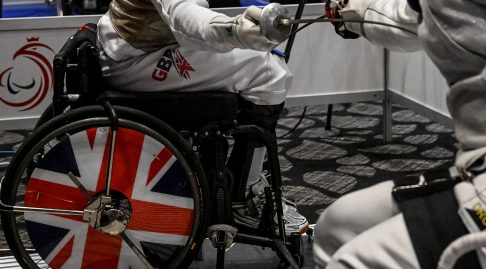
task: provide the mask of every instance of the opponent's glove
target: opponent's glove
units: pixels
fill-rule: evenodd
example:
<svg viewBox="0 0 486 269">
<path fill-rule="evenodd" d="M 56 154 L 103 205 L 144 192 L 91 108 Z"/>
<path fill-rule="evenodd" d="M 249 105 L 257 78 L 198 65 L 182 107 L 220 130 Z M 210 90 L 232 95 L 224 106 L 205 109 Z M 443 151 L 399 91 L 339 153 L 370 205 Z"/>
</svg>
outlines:
<svg viewBox="0 0 486 269">
<path fill-rule="evenodd" d="M 210 35 L 214 35 L 214 38 L 219 38 L 221 39 L 233 48 L 250 49 L 260 51 L 268 51 L 279 44 L 269 40 L 262 34 L 259 22 L 262 10 L 259 7 L 251 6 L 246 9 L 244 13 L 235 17 L 217 17 L 210 22 L 210 30 L 209 28 Z"/>
<path fill-rule="evenodd" d="M 386 47 L 387 49 L 399 51 L 415 51 L 421 48 L 420 43 L 416 34 L 417 28 L 419 22 L 418 13 L 411 9 L 408 5 L 406 0 L 349 0 L 339 12 L 343 19 L 348 21 L 342 27 L 347 30 L 356 34 L 361 35 L 376 45 Z M 381 25 L 367 23 L 363 23 L 364 20 L 387 24 L 396 27 L 385 27 Z"/>
<path fill-rule="evenodd" d="M 325 12 L 326 18 L 331 19 L 343 19 L 342 11 L 347 4 L 349 0 L 326 0 L 325 7 Z M 336 33 L 346 39 L 354 39 L 359 37 L 360 35 L 357 34 L 348 30 L 344 22 L 340 21 L 335 21 L 337 22 L 332 22 L 335 28 Z"/>
</svg>

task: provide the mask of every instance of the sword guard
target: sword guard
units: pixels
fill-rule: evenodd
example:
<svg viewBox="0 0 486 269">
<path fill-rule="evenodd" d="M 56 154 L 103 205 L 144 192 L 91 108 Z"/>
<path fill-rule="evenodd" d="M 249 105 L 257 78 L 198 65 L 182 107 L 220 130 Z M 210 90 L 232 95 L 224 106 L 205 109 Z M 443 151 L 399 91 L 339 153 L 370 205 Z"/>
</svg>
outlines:
<svg viewBox="0 0 486 269">
<path fill-rule="evenodd" d="M 270 3 L 264 7 L 260 16 L 260 27 L 263 35 L 269 40 L 273 42 L 280 43 L 286 40 L 290 36 L 291 30 L 291 25 L 285 25 L 281 23 L 281 20 L 289 20 L 290 18 L 288 10 L 280 4 L 276 3 Z"/>
</svg>

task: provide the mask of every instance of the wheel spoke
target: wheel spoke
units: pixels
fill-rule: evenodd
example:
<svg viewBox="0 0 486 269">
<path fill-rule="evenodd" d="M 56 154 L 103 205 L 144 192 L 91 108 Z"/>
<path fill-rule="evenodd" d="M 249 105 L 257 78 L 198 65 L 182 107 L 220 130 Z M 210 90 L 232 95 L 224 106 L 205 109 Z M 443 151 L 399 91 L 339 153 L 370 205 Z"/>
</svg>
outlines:
<svg viewBox="0 0 486 269">
<path fill-rule="evenodd" d="M 84 186 L 79 180 L 72 172 L 68 172 L 67 175 L 71 180 L 80 190 L 83 194 L 88 200 L 90 202 L 94 201 L 95 199 Z"/>
<path fill-rule="evenodd" d="M 148 261 L 144 255 L 143 254 L 131 240 L 124 231 L 123 233 L 120 234 L 122 238 L 127 244 L 134 252 L 140 259 L 148 269 L 155 269 Z"/>
<path fill-rule="evenodd" d="M 32 213 L 53 214 L 64 215 L 79 216 L 83 216 L 84 212 L 80 210 L 68 210 L 64 209 L 42 208 L 34 207 L 16 206 L 12 206 L 6 205 L 0 202 L 4 207 L 9 208 L 13 211 L 11 212 L 20 213 Z"/>
<path fill-rule="evenodd" d="M 64 215 L 81 216 L 83 215 L 83 211 L 77 210 L 56 209 L 52 208 L 29 207 L 23 206 L 16 206 L 8 205 L 4 203 L 0 199 L 0 206 L 5 210 L 10 210 L 11 212 L 18 213 L 24 213 L 28 212 L 33 213 L 56 214 Z M 3 178 L 0 183 L 0 192 L 2 188 L 1 186 L 4 180 L 4 178 Z"/>
</svg>

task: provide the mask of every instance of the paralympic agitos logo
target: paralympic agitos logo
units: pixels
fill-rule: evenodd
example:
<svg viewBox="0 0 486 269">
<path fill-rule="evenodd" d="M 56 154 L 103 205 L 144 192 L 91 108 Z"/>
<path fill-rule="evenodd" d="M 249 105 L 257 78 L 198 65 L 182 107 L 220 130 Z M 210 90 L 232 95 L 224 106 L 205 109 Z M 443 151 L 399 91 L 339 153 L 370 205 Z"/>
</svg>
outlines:
<svg viewBox="0 0 486 269">
<path fill-rule="evenodd" d="M 52 87 L 53 81 L 53 71 L 52 66 L 46 55 L 55 53 L 50 47 L 40 42 L 38 37 L 27 38 L 27 44 L 20 48 L 13 54 L 12 61 L 9 67 L 0 69 L 0 101 L 8 106 L 16 108 L 20 111 L 27 111 L 39 105 L 45 98 L 47 94 Z"/>
</svg>

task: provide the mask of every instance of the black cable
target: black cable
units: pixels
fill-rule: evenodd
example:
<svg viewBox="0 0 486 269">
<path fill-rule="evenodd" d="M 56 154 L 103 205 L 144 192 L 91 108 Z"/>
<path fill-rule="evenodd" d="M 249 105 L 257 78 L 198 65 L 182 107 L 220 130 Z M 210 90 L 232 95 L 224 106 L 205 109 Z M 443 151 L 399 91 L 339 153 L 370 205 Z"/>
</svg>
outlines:
<svg viewBox="0 0 486 269">
<path fill-rule="evenodd" d="M 305 105 L 302 113 L 300 117 L 298 122 L 296 123 L 292 129 L 291 129 L 286 133 L 276 138 L 280 139 L 285 137 L 296 130 L 301 123 L 306 114 L 307 105 L 306 107 Z"/>
<path fill-rule="evenodd" d="M 284 54 L 285 56 L 285 62 L 287 63 L 289 62 L 290 54 L 295 38 L 295 34 L 289 36 L 287 42 Z M 276 138 L 278 139 L 282 138 L 288 135 L 294 131 L 295 131 L 302 121 L 305 116 L 307 106 L 304 106 L 304 108 L 300 118 L 296 125 L 293 128 L 283 135 Z M 300 0 L 299 3 L 298 7 L 296 12 L 295 19 L 301 19 L 307 0 Z M 295 32 L 296 33 L 299 31 L 298 26 L 298 24 L 295 24 L 291 26 L 291 32 Z"/>
<path fill-rule="evenodd" d="M 289 37 L 294 36 L 300 31 L 314 23 L 316 22 L 307 22 L 309 23 L 305 23 L 302 27 L 298 28 L 294 31 L 291 31 L 290 35 L 289 36 Z M 319 16 L 321 17 L 317 17 L 316 20 L 325 19 L 325 16 Z"/>
<path fill-rule="evenodd" d="M 285 56 L 285 62 L 288 63 L 290 57 L 290 53 L 295 39 L 295 35 L 290 35 L 288 38 L 284 54 Z M 307 0 L 300 0 L 299 3 L 296 13 L 296 14 L 294 18 L 298 20 L 301 19 L 306 3 Z M 298 30 L 298 24 L 295 24 L 291 26 L 291 32 L 297 32 Z"/>
<path fill-rule="evenodd" d="M 326 16 L 320 16 L 320 17 L 313 19 L 309 19 L 301 20 L 302 22 L 306 21 L 308 22 L 301 27 L 296 30 L 291 32 L 289 36 L 289 38 L 310 25 L 316 22 L 343 22 L 362 23 L 375 24 L 389 27 L 399 29 L 410 34 L 417 36 L 417 33 L 413 31 L 406 28 L 386 23 L 377 21 L 365 20 L 359 20 L 337 19 L 328 19 L 324 17 Z"/>
</svg>

